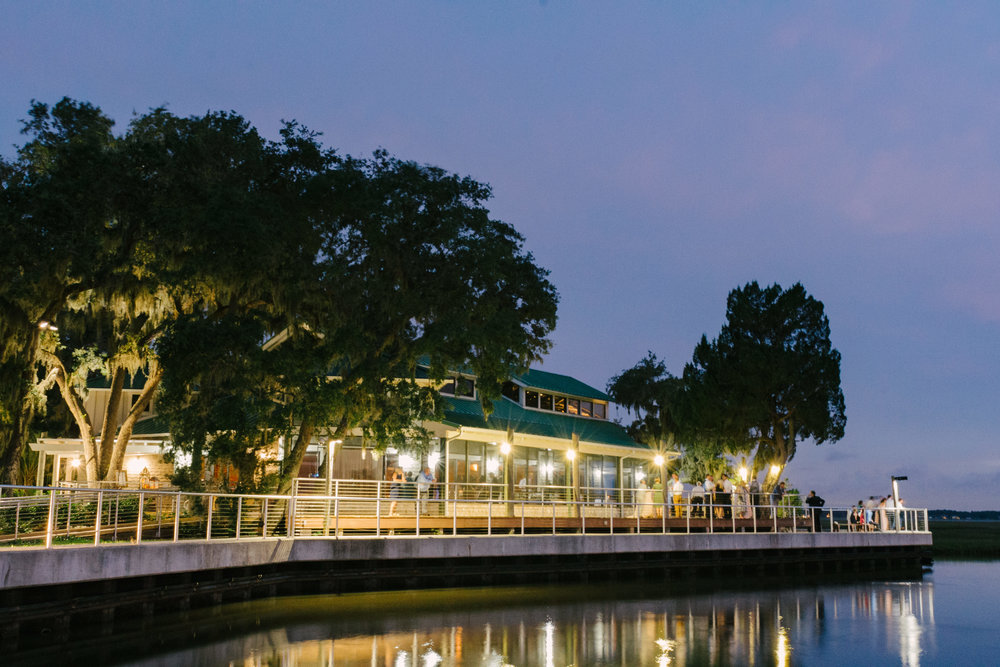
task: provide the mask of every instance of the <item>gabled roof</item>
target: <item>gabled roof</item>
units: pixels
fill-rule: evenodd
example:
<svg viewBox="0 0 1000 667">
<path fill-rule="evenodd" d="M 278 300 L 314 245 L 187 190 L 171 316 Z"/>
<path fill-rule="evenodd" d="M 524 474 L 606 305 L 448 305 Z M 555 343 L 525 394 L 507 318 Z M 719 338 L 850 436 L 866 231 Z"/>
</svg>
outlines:
<svg viewBox="0 0 1000 667">
<path fill-rule="evenodd" d="M 513 378 L 528 388 L 537 389 L 586 398 L 609 401 L 609 396 L 603 392 L 580 381 L 570 376 L 547 372 L 534 369 L 530 369 L 526 372 Z"/>
<path fill-rule="evenodd" d="M 527 409 L 501 398 L 494 402 L 494 411 L 489 417 L 485 417 L 479 401 L 443 397 L 445 418 L 450 422 L 462 426 L 488 429 L 504 432 L 510 427 L 515 433 L 570 440 L 575 432 L 583 442 L 634 448 L 648 449 L 645 445 L 639 444 L 630 439 L 624 429 L 614 422 L 539 411 Z"/>
</svg>

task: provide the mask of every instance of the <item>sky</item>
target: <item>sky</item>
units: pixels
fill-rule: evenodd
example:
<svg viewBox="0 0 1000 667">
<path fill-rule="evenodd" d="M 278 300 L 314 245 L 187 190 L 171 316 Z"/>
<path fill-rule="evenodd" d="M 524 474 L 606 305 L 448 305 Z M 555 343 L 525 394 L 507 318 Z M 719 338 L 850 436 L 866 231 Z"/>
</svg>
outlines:
<svg viewBox="0 0 1000 667">
<path fill-rule="evenodd" d="M 793 485 L 840 505 L 890 491 L 890 475 L 908 475 L 900 491 L 910 507 L 999 510 L 1000 287 L 1000 5 L 991 2 L 903 3 L 402 2 L 0 2 L 0 153 L 11 156 L 32 99 L 53 104 L 64 96 L 95 103 L 124 128 L 133 114 L 164 105 L 179 116 L 234 109 L 273 139 L 285 119 L 321 132 L 326 145 L 359 157 L 382 147 L 400 158 L 438 166 L 492 185 L 491 214 L 515 226 L 560 293 L 559 320 L 543 370 L 571 375 L 599 388 L 652 350 L 679 375 L 702 334 L 714 338 L 723 324 L 728 291 L 752 281 L 789 286 L 798 281 L 827 308 L 833 345 L 839 350 L 848 421 L 845 438 L 835 443 L 801 443 L 786 473 Z"/>
</svg>

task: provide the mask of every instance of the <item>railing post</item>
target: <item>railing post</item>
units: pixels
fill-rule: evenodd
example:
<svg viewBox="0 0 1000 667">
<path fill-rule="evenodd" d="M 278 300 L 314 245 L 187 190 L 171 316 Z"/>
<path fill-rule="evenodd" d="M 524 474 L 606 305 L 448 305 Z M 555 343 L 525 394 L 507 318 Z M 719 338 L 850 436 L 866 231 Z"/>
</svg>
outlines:
<svg viewBox="0 0 1000 667">
<path fill-rule="evenodd" d="M 19 522 L 20 518 L 21 502 L 19 498 L 16 502 L 15 515 L 15 523 L 14 538 L 16 542 L 19 537 Z"/>
<path fill-rule="evenodd" d="M 144 498 L 144 492 L 140 490 L 138 499 L 138 503 L 137 526 L 135 543 L 137 544 L 141 543 L 142 536 L 143 522 Z"/>
<path fill-rule="evenodd" d="M 73 504 L 74 499 L 76 495 L 76 491 L 72 489 L 69 493 L 69 499 L 67 505 L 67 513 L 66 536 L 70 538 L 71 532 L 71 520 Z"/>
<path fill-rule="evenodd" d="M 381 493 L 380 488 L 378 494 L 376 497 L 376 508 L 375 512 L 376 524 L 376 536 L 377 538 L 380 534 L 381 504 Z"/>
<path fill-rule="evenodd" d="M 55 519 L 56 506 L 55 489 L 50 489 L 49 492 L 50 496 L 49 501 L 49 505 L 47 521 L 45 547 L 47 549 L 51 548 L 53 540 L 54 523 Z"/>
<path fill-rule="evenodd" d="M 206 536 L 206 540 L 211 540 L 213 510 L 215 498 L 216 496 L 210 495 L 208 498 L 208 508 L 207 517 Z"/>
<path fill-rule="evenodd" d="M 523 536 L 525 533 L 525 508 L 524 499 L 522 499 L 521 504 L 521 535 Z"/>
<path fill-rule="evenodd" d="M 237 513 L 235 533 L 235 539 L 240 539 L 241 535 L 242 509 L 243 499 L 243 495 L 237 497 Z"/>
<path fill-rule="evenodd" d="M 101 526 L 101 517 L 103 502 L 103 490 L 99 490 L 98 493 L 97 504 L 95 518 L 95 525 L 94 546 L 100 546 Z"/>
<path fill-rule="evenodd" d="M 556 501 L 554 497 L 550 502 L 551 503 L 552 521 L 552 534 L 555 535 L 556 533 Z"/>
<path fill-rule="evenodd" d="M 178 491 L 175 498 L 175 506 L 174 527 L 173 542 L 177 542 L 179 539 L 180 519 L 181 513 L 181 492 Z"/>
<path fill-rule="evenodd" d="M 268 508 L 270 499 L 265 497 L 263 500 L 262 523 L 262 528 L 261 535 L 264 539 L 267 537 L 268 525 Z"/>
<path fill-rule="evenodd" d="M 334 534 L 336 538 L 339 538 L 339 502 L 340 498 L 339 489 L 339 479 L 336 483 L 335 491 L 334 504 Z"/>
<path fill-rule="evenodd" d="M 492 489 L 490 495 L 488 499 L 488 508 L 487 535 L 492 535 Z"/>
<path fill-rule="evenodd" d="M 453 497 L 452 501 L 453 529 L 453 536 L 457 536 L 457 500 Z"/>
<path fill-rule="evenodd" d="M 295 532 L 294 528 L 296 520 L 295 514 L 296 512 L 296 496 L 294 495 L 287 500 L 286 507 L 287 505 L 286 513 L 287 517 L 286 526 L 286 531 L 287 537 L 291 538 L 295 536 Z"/>
</svg>

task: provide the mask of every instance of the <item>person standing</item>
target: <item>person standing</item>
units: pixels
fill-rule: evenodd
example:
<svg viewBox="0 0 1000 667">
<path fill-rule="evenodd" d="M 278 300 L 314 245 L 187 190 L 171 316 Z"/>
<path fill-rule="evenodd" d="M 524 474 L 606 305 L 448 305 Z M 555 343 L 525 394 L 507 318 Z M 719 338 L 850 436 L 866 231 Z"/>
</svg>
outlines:
<svg viewBox="0 0 1000 667">
<path fill-rule="evenodd" d="M 656 477 L 652 486 L 654 510 L 656 518 L 661 518 L 663 514 L 664 502 L 664 489 L 660 477 Z"/>
<path fill-rule="evenodd" d="M 772 506 L 776 509 L 772 510 L 773 515 L 777 512 L 777 508 L 781 505 L 785 493 L 786 483 L 782 481 L 772 491 L 771 498 Z"/>
<path fill-rule="evenodd" d="M 814 490 L 811 490 L 808 495 L 805 502 L 810 508 L 810 512 L 812 516 L 813 532 L 821 532 L 821 514 L 820 510 L 825 504 L 825 500 L 817 495 Z"/>
<path fill-rule="evenodd" d="M 423 470 L 418 475 L 416 480 L 418 499 L 418 513 L 422 513 L 425 510 L 431 486 L 435 482 L 435 478 L 431 471 L 430 467 L 425 466 Z"/>
<path fill-rule="evenodd" d="M 714 514 L 715 510 L 715 505 L 716 485 L 712 475 L 707 475 L 704 484 L 705 502 L 708 507 L 708 515 Z"/>
<path fill-rule="evenodd" d="M 726 519 L 732 517 L 732 509 L 733 485 L 727 474 L 723 473 L 720 480 L 721 491 L 716 494 L 718 504 L 721 506 L 721 518 Z"/>
<path fill-rule="evenodd" d="M 671 479 L 671 485 L 670 489 L 672 498 L 675 518 L 681 518 L 684 510 L 682 509 L 684 488 L 683 482 L 681 482 L 677 473 L 673 473 Z"/>
</svg>

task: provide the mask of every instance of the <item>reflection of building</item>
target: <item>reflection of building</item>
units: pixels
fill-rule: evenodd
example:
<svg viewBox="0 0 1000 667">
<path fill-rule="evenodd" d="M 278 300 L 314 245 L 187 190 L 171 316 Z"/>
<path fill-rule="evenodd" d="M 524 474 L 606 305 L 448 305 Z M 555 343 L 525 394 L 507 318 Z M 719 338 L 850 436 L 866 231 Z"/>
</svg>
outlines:
<svg viewBox="0 0 1000 667">
<path fill-rule="evenodd" d="M 200 653 L 195 646 L 166 657 L 179 664 L 204 662 L 204 654 L 236 664 L 280 663 L 289 667 L 336 664 L 409 665 L 468 664 L 497 665 L 689 665 L 722 664 L 754 665 L 827 664 L 918 664 L 919 656 L 928 654 L 927 638 L 934 623 L 932 584 L 924 583 L 861 583 L 778 590 L 736 591 L 723 589 L 711 593 L 669 594 L 666 582 L 662 597 L 650 596 L 650 586 L 622 583 L 612 600 L 600 593 L 581 598 L 581 588 L 524 588 L 508 594 L 502 588 L 476 592 L 431 591 L 351 595 L 323 598 L 323 603 L 292 599 L 278 603 L 262 601 L 203 622 L 232 625 L 234 619 L 253 621 L 243 624 L 251 634 L 240 636 L 228 632 L 229 639 Z M 863 608 L 858 601 L 868 597 L 876 604 Z"/>
</svg>

